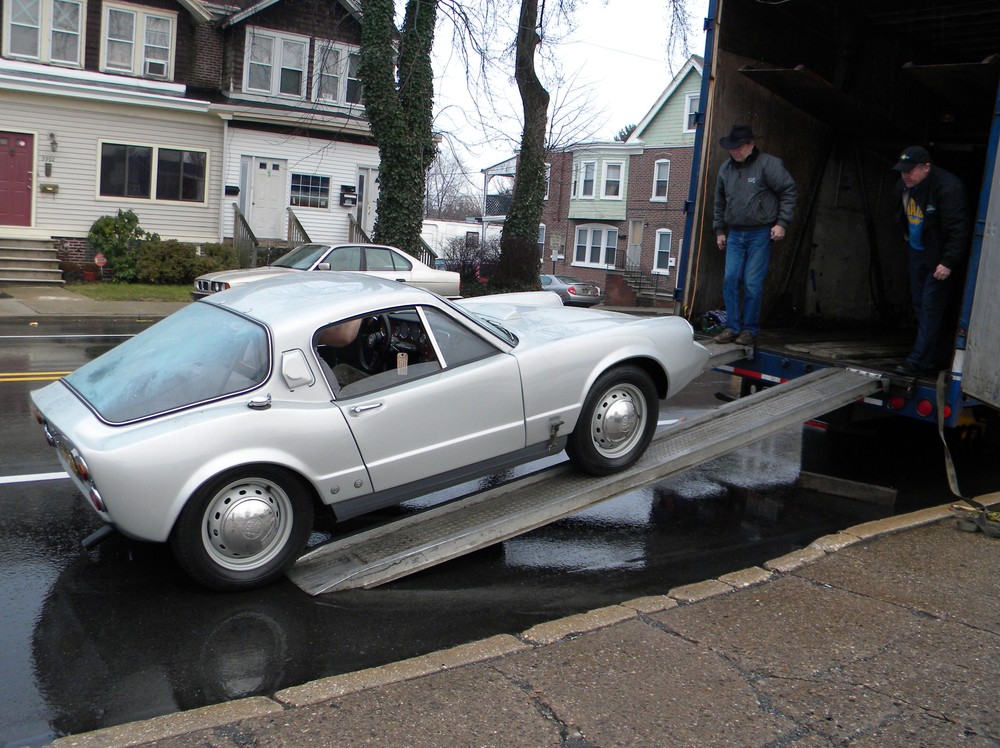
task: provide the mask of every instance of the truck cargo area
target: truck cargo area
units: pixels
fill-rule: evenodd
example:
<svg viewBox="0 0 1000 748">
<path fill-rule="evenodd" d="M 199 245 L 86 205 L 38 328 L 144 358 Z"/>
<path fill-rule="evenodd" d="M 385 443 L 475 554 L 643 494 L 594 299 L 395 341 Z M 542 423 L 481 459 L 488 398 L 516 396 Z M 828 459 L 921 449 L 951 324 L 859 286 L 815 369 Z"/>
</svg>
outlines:
<svg viewBox="0 0 1000 748">
<path fill-rule="evenodd" d="M 745 0 L 713 0 L 710 5 L 701 121 L 695 147 L 690 224 L 683 241 L 677 299 L 680 312 L 696 323 L 705 312 L 721 308 L 725 253 L 718 251 L 712 226 L 715 178 L 728 153 L 718 142 L 737 123 L 752 124 L 759 150 L 779 156 L 795 179 L 799 192 L 795 218 L 784 241 L 774 244 L 764 292 L 762 327 L 755 354 L 742 370 L 772 379 L 797 376 L 817 366 L 862 366 L 891 374 L 909 351 L 914 338 L 907 268 L 907 247 L 895 220 L 893 187 L 900 177 L 892 168 L 904 146 L 926 145 L 935 164 L 959 176 L 966 189 L 973 240 L 962 294 L 947 322 L 954 341 L 947 409 L 954 421 L 963 405 L 981 401 L 995 405 L 1000 391 L 994 365 L 1000 358 L 1000 304 L 991 301 L 1000 272 L 996 162 L 1000 68 L 1000 3 L 983 0 L 793 0 L 776 4 Z M 933 375 L 918 378 L 911 397 L 932 398 Z M 993 287 L 973 304 L 976 286 L 985 279 Z"/>
</svg>

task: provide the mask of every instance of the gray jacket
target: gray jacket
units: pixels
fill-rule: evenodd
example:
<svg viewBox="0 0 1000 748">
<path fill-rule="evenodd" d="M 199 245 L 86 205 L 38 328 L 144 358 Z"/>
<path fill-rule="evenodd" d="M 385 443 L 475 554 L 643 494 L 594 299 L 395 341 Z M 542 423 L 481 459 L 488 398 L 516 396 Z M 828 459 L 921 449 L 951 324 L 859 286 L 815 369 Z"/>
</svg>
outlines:
<svg viewBox="0 0 1000 748">
<path fill-rule="evenodd" d="M 716 234 L 728 233 L 731 228 L 744 229 L 778 225 L 787 228 L 793 217 L 797 195 L 795 182 L 779 158 L 760 152 L 756 147 L 742 164 L 728 158 L 719 171 L 715 191 L 713 225 Z"/>
</svg>

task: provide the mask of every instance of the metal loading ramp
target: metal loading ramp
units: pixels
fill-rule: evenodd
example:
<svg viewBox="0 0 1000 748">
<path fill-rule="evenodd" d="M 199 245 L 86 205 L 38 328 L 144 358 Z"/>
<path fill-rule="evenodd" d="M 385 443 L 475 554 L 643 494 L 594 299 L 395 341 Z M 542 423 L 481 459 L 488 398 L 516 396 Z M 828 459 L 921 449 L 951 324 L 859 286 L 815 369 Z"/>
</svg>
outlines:
<svg viewBox="0 0 1000 748">
<path fill-rule="evenodd" d="M 587 476 L 566 463 L 364 532 L 329 542 L 303 555 L 288 574 L 291 580 L 311 596 L 337 590 L 377 586 L 529 531 L 636 488 L 654 483 L 679 471 L 714 458 L 783 429 L 821 415 L 883 389 L 887 381 L 875 374 L 830 367 L 723 405 L 696 418 L 658 433 L 642 458 L 628 470 L 605 477 Z"/>
</svg>

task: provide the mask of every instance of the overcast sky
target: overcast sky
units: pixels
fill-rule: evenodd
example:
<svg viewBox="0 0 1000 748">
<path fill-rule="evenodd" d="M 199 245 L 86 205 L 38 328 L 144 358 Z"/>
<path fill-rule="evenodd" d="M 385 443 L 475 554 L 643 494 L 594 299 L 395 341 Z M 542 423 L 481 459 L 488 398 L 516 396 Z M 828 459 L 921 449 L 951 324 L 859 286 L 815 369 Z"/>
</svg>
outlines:
<svg viewBox="0 0 1000 748">
<path fill-rule="evenodd" d="M 590 103 L 583 109 L 597 112 L 592 140 L 611 140 L 626 125 L 638 123 L 687 58 L 678 52 L 668 61 L 668 40 L 669 20 L 666 0 L 580 0 L 574 17 L 575 29 L 564 31 L 558 43 L 552 45 L 564 77 L 575 76 L 571 108 L 579 102 Z M 452 134 L 466 146 L 461 157 L 476 183 L 480 183 L 479 170 L 510 157 L 520 137 L 518 120 L 520 103 L 514 81 L 504 76 L 494 76 L 494 99 L 505 99 L 497 107 L 510 118 L 496 117 L 490 119 L 503 133 L 488 133 L 478 124 L 467 84 L 465 67 L 450 50 L 450 31 L 442 28 L 438 33 L 435 44 L 437 82 L 435 96 L 435 129 Z M 707 12 L 708 0 L 687 0 L 691 21 L 691 53 L 701 55 L 704 51 L 703 21 Z M 497 39 L 496 44 L 510 44 L 513 39 Z"/>
</svg>

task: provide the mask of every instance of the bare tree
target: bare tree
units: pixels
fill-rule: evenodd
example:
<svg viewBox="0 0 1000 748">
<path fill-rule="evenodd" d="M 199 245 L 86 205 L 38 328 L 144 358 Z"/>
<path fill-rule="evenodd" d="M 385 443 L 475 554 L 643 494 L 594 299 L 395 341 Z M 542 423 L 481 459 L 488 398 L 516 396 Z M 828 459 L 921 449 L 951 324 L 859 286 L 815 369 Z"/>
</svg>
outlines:
<svg viewBox="0 0 1000 748">
<path fill-rule="evenodd" d="M 449 148 L 440 148 L 427 173 L 424 214 L 426 218 L 449 220 L 463 220 L 468 217 L 479 216 L 481 212 L 481 198 L 477 184 L 473 182 L 464 165 L 456 153 Z"/>
</svg>

